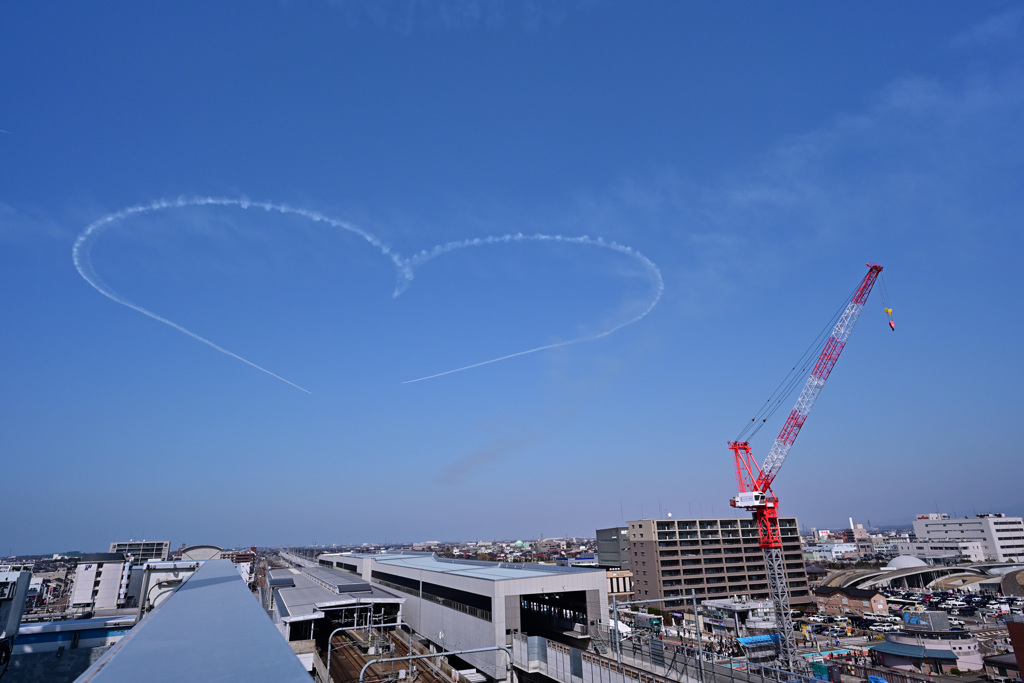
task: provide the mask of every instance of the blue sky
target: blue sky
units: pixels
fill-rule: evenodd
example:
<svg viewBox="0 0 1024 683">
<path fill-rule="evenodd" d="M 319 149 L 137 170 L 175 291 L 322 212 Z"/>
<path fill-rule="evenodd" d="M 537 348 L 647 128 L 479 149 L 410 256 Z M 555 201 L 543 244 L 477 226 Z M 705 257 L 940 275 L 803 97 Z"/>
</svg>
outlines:
<svg viewBox="0 0 1024 683">
<path fill-rule="evenodd" d="M 0 13 L 0 243 L 4 322 L 0 485 L 8 514 L 0 554 L 95 549 L 130 537 L 225 545 L 535 537 L 587 533 L 645 515 L 726 515 L 736 479 L 727 446 L 866 272 L 865 262 L 881 262 L 897 333 L 889 331 L 878 287 L 777 481 L 782 511 L 809 526 L 902 524 L 924 511 L 1024 513 L 1024 454 L 1012 435 L 1020 416 L 1024 157 L 1024 6 L 1019 2 L 797 3 L 393 2 L 52 3 L 8 4 Z M 784 417 L 782 410 L 752 444 L 762 459 Z M 417 382 L 413 380 L 503 357 L 508 359 Z"/>
</svg>

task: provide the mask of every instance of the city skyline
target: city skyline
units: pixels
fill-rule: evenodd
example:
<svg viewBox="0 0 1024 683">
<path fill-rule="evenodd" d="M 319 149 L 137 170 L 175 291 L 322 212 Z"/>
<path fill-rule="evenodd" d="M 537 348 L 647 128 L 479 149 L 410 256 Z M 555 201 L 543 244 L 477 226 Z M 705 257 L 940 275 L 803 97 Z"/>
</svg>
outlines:
<svg viewBox="0 0 1024 683">
<path fill-rule="evenodd" d="M 47 4 L 7 7 L 0 50 L 0 271 L 4 286 L 3 497 L 15 513 L 0 546 L 19 555 L 100 546 L 130 534 L 232 545 L 278 545 L 304 538 L 357 539 L 514 536 L 530 529 L 582 535 L 645 516 L 745 517 L 727 504 L 737 484 L 728 446 L 864 275 L 868 261 L 885 267 L 851 338 L 775 485 L 782 513 L 806 526 L 905 525 L 924 512 L 1024 514 L 1022 447 L 995 439 L 1015 427 L 1024 362 L 1015 348 L 1021 332 L 1024 172 L 1024 8 L 1010 2 L 752 6 L 606 2 L 490 3 L 466 0 L 453 3 L 241 3 L 69 7 Z M 762 462 L 792 400 L 751 441 Z"/>
</svg>

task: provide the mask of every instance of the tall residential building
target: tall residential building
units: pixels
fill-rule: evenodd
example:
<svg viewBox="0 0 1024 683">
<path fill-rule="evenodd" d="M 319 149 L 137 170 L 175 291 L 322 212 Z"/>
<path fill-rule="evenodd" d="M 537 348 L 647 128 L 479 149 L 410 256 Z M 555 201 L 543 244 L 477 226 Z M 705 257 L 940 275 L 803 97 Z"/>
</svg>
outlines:
<svg viewBox="0 0 1024 683">
<path fill-rule="evenodd" d="M 913 524 L 917 541 L 923 544 L 979 542 L 985 559 L 1002 562 L 1007 561 L 1024 561 L 1024 517 L 1007 517 L 1001 513 L 979 514 L 974 517 L 951 518 L 945 513 L 919 514 Z"/>
<path fill-rule="evenodd" d="M 615 528 L 600 529 L 596 530 L 596 537 L 598 564 L 606 568 L 615 567 L 624 570 L 631 570 L 631 554 L 628 527 L 613 527 Z"/>
<path fill-rule="evenodd" d="M 636 520 L 628 523 L 634 578 L 634 600 L 665 598 L 664 606 L 669 608 L 683 606 L 692 589 L 699 600 L 745 595 L 754 600 L 770 599 L 763 552 L 759 545 L 758 530 L 753 519 L 669 519 Z M 814 602 L 809 588 L 796 518 L 780 518 L 779 523 L 791 603 L 795 606 Z"/>
<path fill-rule="evenodd" d="M 130 541 L 128 542 L 115 542 L 110 544 L 110 553 L 123 553 L 126 557 L 130 557 L 132 561 L 138 564 L 143 563 L 148 560 L 155 560 L 166 561 L 169 556 L 170 541 L 151 542 L 145 541 Z"/>
</svg>

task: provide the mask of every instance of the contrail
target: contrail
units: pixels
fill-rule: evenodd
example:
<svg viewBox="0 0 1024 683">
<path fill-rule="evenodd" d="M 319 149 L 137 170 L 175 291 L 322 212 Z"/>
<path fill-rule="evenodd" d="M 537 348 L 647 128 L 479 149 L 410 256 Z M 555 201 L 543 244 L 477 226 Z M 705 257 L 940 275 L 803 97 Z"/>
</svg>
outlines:
<svg viewBox="0 0 1024 683">
<path fill-rule="evenodd" d="M 664 291 L 664 283 L 659 269 L 650 259 L 630 247 L 598 238 L 540 234 L 525 235 L 520 233 L 455 241 L 433 247 L 408 258 L 403 258 L 374 235 L 348 223 L 317 212 L 284 204 L 218 197 L 196 197 L 162 200 L 132 206 L 104 216 L 88 225 L 75 241 L 73 248 L 74 265 L 84 280 L 107 298 L 171 327 L 216 350 L 306 393 L 310 391 L 145 308 L 121 296 L 97 275 L 91 261 L 91 246 L 105 229 L 116 223 L 132 217 L 160 211 L 200 206 L 236 207 L 244 210 L 255 209 L 302 217 L 356 234 L 392 261 L 397 273 L 393 297 L 399 296 L 413 280 L 415 268 L 433 259 L 458 249 L 481 246 L 531 241 L 594 246 L 618 252 L 639 262 L 646 271 L 653 285 L 654 293 L 647 305 L 639 314 L 604 331 L 537 347 L 403 382 L 409 384 L 439 377 L 546 350 L 603 338 L 646 317 L 659 301 Z"/>
<path fill-rule="evenodd" d="M 527 235 L 517 233 L 494 237 L 476 238 L 452 242 L 423 251 L 408 260 L 411 265 L 418 266 L 436 257 L 458 249 L 493 244 L 503 244 L 527 241 L 555 242 L 569 244 L 578 244 L 601 247 L 622 253 L 639 261 L 644 267 L 654 286 L 654 295 L 644 310 L 632 318 L 601 332 L 540 346 L 438 373 L 403 382 L 407 384 L 423 381 L 542 351 L 595 340 L 608 336 L 622 328 L 640 321 L 657 305 L 664 291 L 664 284 L 660 271 L 654 263 L 644 255 L 630 247 L 613 242 L 608 242 L 599 237 L 595 239 L 585 236 L 574 237 L 540 234 Z"/>
<path fill-rule="evenodd" d="M 244 209 L 257 208 L 280 213 L 297 215 L 355 233 L 377 248 L 394 262 L 401 276 L 407 280 L 411 280 L 411 269 L 386 246 L 374 236 L 352 225 L 309 210 L 265 202 L 254 202 L 243 199 L 205 197 L 201 198 L 180 198 L 176 200 L 160 200 L 147 204 L 135 205 L 107 215 L 89 224 L 76 240 L 73 249 L 73 261 L 80 275 L 94 288 L 109 299 L 167 325 L 219 351 L 306 393 L 312 393 L 303 387 L 224 348 L 182 326 L 120 296 L 97 275 L 92 265 L 90 252 L 92 244 L 102 231 L 113 224 L 131 217 L 159 211 L 196 206 L 231 206 Z M 398 295 L 402 287 L 400 281 L 394 295 Z"/>
</svg>

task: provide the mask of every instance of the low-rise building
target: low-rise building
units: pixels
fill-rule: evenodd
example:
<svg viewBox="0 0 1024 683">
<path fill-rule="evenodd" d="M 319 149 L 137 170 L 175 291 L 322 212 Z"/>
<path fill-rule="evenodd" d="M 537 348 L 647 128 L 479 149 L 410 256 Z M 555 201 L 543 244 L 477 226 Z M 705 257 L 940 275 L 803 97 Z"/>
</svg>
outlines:
<svg viewBox="0 0 1024 683">
<path fill-rule="evenodd" d="M 633 575 L 630 570 L 618 569 L 607 569 L 606 573 L 608 584 L 608 595 L 609 601 L 614 599 L 618 601 L 627 601 L 631 599 L 633 594 Z"/>
<path fill-rule="evenodd" d="M 876 590 L 847 587 L 819 586 L 814 592 L 819 614 L 842 615 L 848 612 L 861 615 L 868 614 L 888 614 L 888 606 L 885 596 Z"/>
<path fill-rule="evenodd" d="M 914 612 L 904 614 L 903 631 L 885 634 L 885 642 L 870 648 L 872 655 L 884 666 L 931 675 L 948 673 L 954 668 L 960 671 L 979 671 L 984 667 L 976 636 L 966 631 L 949 631 L 948 615 L 944 612 Z"/>
<path fill-rule="evenodd" d="M 861 551 L 856 543 L 825 543 L 803 546 L 803 555 L 806 561 L 816 561 L 833 562 L 845 560 L 857 560 L 861 555 Z"/>
<path fill-rule="evenodd" d="M 732 598 L 705 600 L 699 607 L 704 627 L 715 635 L 739 638 L 749 636 L 764 635 L 777 630 L 774 606 L 771 600 L 751 600 L 746 595 Z"/>
</svg>

